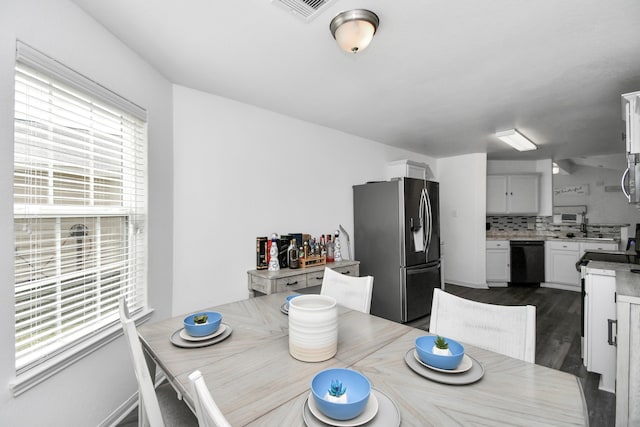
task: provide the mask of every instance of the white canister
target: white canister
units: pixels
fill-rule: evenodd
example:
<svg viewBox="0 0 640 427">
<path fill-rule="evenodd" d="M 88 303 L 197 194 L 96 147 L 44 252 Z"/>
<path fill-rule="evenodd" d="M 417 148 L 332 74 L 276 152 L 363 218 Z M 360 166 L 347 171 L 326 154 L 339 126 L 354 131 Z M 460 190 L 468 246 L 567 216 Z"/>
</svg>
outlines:
<svg viewBox="0 0 640 427">
<path fill-rule="evenodd" d="M 338 313 L 336 299 L 329 296 L 315 295 L 303 295 L 292 299 L 289 304 L 289 353 L 296 359 L 307 362 L 318 362 L 330 359 L 337 353 L 338 331 L 337 323 Z"/>
</svg>

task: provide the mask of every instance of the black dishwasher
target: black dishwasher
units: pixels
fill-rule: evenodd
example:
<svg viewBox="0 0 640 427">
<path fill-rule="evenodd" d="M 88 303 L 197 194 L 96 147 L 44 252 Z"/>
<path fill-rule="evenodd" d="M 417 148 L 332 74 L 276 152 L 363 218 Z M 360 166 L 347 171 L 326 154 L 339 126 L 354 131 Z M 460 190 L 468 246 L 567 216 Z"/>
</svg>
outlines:
<svg viewBox="0 0 640 427">
<path fill-rule="evenodd" d="M 544 241 L 540 240 L 510 240 L 510 262 L 511 278 L 510 285 L 517 285 L 521 284 L 528 285 L 538 285 L 545 280 L 544 249 Z"/>
</svg>

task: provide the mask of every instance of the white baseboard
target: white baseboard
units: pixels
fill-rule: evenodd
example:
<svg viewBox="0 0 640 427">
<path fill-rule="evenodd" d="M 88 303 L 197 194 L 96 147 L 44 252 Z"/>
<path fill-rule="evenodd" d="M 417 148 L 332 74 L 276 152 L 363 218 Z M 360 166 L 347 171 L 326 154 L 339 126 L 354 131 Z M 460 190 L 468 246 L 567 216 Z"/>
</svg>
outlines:
<svg viewBox="0 0 640 427">
<path fill-rule="evenodd" d="M 125 401 L 104 420 L 97 427 L 116 427 L 123 420 L 134 410 L 138 407 L 138 393 L 137 391 Z M 168 378 L 166 376 L 159 368 L 156 373 L 155 386 L 156 387 Z"/>
<path fill-rule="evenodd" d="M 487 289 L 489 288 L 486 283 L 469 283 L 451 280 L 447 280 L 445 284 L 445 288 L 446 290 L 446 285 L 449 284 L 467 287 L 471 288 L 482 289 Z"/>
<path fill-rule="evenodd" d="M 97 427 L 115 427 L 126 417 L 134 410 L 138 407 L 138 393 L 136 392 L 131 396 L 104 420 Z"/>
<path fill-rule="evenodd" d="M 508 283 L 506 282 L 488 282 L 487 285 L 489 288 L 493 288 L 502 287 L 500 288 L 508 287 Z"/>
</svg>

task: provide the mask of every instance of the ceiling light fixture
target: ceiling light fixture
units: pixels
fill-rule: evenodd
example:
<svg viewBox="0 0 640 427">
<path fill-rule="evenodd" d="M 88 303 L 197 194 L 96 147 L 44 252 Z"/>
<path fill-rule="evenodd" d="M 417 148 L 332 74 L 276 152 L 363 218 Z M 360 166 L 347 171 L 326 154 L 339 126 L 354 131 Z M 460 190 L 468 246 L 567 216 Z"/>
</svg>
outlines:
<svg viewBox="0 0 640 427">
<path fill-rule="evenodd" d="M 536 150 L 537 146 L 532 142 L 520 133 L 515 129 L 512 129 L 504 131 L 498 132 L 494 135 L 504 142 L 508 144 L 514 148 L 519 151 L 525 151 Z"/>
<path fill-rule="evenodd" d="M 356 53 L 366 48 L 370 43 L 376 31 L 379 24 L 379 19 L 377 15 L 369 10 L 360 9 L 353 10 L 342 12 L 335 16 L 330 23 L 330 31 L 340 47 L 347 52 L 352 53 Z"/>
</svg>

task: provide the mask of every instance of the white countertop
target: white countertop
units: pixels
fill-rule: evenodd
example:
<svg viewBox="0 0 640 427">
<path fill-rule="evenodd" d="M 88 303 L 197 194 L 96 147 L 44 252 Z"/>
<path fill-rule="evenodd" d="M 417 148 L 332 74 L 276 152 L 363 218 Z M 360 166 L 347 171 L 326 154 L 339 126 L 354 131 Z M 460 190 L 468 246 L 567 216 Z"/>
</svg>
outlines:
<svg viewBox="0 0 640 427">
<path fill-rule="evenodd" d="M 578 236 L 571 238 L 564 236 L 559 236 L 552 232 L 513 232 L 497 231 L 493 232 L 489 231 L 486 234 L 486 240 L 532 240 L 555 241 L 593 242 L 600 242 L 619 243 L 621 239 L 601 238 L 593 237 L 589 238 Z"/>
<path fill-rule="evenodd" d="M 597 269 L 614 271 L 616 278 L 616 292 L 618 300 L 639 303 L 640 301 L 640 274 L 630 272 L 631 269 L 640 269 L 640 266 L 635 264 L 620 263 L 596 261 L 590 261 L 586 267 L 590 269 Z"/>
</svg>

